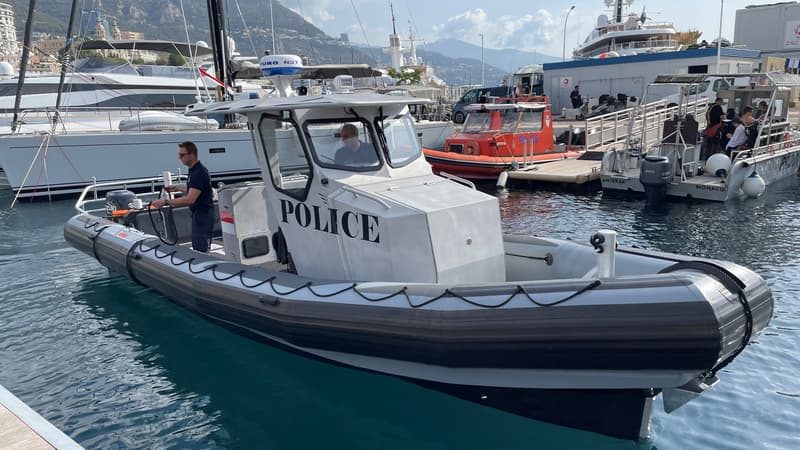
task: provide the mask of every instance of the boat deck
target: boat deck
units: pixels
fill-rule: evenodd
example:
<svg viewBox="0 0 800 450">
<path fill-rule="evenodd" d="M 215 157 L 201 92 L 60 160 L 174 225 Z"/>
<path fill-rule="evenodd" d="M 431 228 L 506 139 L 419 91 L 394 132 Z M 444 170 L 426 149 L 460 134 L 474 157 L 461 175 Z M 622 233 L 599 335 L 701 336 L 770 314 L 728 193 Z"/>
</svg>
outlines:
<svg viewBox="0 0 800 450">
<path fill-rule="evenodd" d="M 0 385 L 0 447 L 7 449 L 39 450 L 44 449 L 64 449 L 77 450 L 83 448 L 47 421 L 7 390 Z"/>
<path fill-rule="evenodd" d="M 556 183 L 583 184 L 599 180 L 600 178 L 600 169 L 602 157 L 604 152 L 588 152 L 578 158 L 556 161 L 545 164 L 539 164 L 520 169 L 508 171 L 508 178 L 513 179 Z"/>
</svg>

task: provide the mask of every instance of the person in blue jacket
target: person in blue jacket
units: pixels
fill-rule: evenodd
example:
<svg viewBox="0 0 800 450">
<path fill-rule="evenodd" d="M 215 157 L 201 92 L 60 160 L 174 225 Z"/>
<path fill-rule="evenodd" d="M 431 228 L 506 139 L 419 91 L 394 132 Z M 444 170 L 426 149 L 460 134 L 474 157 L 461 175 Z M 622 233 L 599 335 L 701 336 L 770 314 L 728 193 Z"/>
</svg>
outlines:
<svg viewBox="0 0 800 450">
<path fill-rule="evenodd" d="M 214 222 L 213 211 L 213 194 L 210 176 L 205 166 L 199 161 L 197 147 L 191 140 L 178 144 L 178 156 L 182 163 L 189 168 L 186 186 L 177 185 L 166 187 L 167 192 L 181 191 L 186 195 L 176 198 L 163 200 L 159 199 L 152 202 L 152 207 L 159 208 L 166 205 L 174 207 L 188 206 L 191 212 L 192 248 L 197 251 L 205 253 L 209 251 L 212 235 Z"/>
</svg>

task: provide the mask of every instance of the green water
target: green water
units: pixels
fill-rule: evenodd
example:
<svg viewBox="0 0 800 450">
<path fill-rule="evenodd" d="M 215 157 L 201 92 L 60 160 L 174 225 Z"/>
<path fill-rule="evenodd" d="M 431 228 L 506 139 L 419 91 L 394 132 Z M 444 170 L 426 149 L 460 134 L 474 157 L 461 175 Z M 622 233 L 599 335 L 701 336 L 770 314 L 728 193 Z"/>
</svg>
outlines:
<svg viewBox="0 0 800 450">
<path fill-rule="evenodd" d="M 733 260 L 753 268 L 768 279 L 776 299 L 776 314 L 769 328 L 738 359 L 720 374 L 721 383 L 698 399 L 667 416 L 657 402 L 648 442 L 635 443 L 533 421 L 450 397 L 395 379 L 316 362 L 242 338 L 183 310 L 158 295 L 102 268 L 96 261 L 69 247 L 62 238 L 62 224 L 73 212 L 71 202 L 24 204 L 10 211 L 8 192 L 0 192 L 0 345 L 0 383 L 86 448 L 401 449 L 500 449 L 567 448 L 575 449 L 672 448 L 800 448 L 800 303 L 796 293 L 800 287 L 800 192 L 795 179 L 775 186 L 763 198 L 719 204 L 672 204 L 660 210 L 646 210 L 642 202 L 604 199 L 599 193 L 576 195 L 548 192 L 514 192 L 501 203 L 505 231 L 586 239 L 599 228 L 617 229 L 622 243 L 669 251 Z"/>
</svg>

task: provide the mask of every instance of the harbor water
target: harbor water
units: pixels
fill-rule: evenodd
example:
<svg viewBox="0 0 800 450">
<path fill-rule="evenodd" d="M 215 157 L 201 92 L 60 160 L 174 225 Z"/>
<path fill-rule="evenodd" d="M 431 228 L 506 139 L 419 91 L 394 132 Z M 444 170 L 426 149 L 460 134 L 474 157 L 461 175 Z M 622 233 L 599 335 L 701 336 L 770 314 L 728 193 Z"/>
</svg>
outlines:
<svg viewBox="0 0 800 450">
<path fill-rule="evenodd" d="M 649 440 L 636 443 L 538 422 L 457 399 L 392 378 L 324 364 L 245 339 L 180 308 L 159 295 L 103 268 L 93 259 L 68 246 L 61 235 L 64 222 L 74 213 L 72 201 L 24 203 L 10 210 L 11 195 L 0 191 L 0 383 L 85 448 L 122 449 L 154 448 L 293 449 L 342 448 L 355 449 L 529 449 L 533 448 L 610 449 L 800 449 L 800 214 L 800 184 L 796 178 L 772 186 L 763 197 L 725 203 L 672 203 L 658 209 L 646 208 L 643 201 L 604 198 L 599 191 L 586 194 L 514 190 L 500 201 L 505 231 L 586 240 L 599 229 L 616 229 L 621 244 L 734 261 L 752 268 L 767 278 L 775 297 L 775 314 L 769 327 L 736 360 L 719 374 L 720 384 L 668 416 L 657 400 Z"/>
</svg>

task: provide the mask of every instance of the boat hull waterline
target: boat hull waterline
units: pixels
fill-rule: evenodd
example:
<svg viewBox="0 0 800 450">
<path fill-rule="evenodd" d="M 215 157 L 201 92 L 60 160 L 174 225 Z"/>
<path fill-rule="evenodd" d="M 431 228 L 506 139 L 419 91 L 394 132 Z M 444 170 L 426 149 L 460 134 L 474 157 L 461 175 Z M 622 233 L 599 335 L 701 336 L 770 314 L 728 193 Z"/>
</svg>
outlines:
<svg viewBox="0 0 800 450">
<path fill-rule="evenodd" d="M 203 316 L 247 336 L 310 357 L 353 368 L 394 376 L 443 392 L 520 415 L 628 439 L 646 437 L 653 397 L 663 390 L 680 388 L 728 363 L 768 323 L 772 313 L 772 296 L 765 282 L 757 274 L 732 263 L 687 258 L 636 249 L 618 250 L 618 267 L 646 267 L 656 273 L 599 279 L 589 271 L 586 276 L 463 286 L 371 282 L 359 283 L 316 280 L 280 271 L 234 263 L 212 255 L 199 254 L 181 246 L 168 246 L 153 236 L 99 217 L 80 213 L 65 225 L 66 241 L 107 267 Z M 519 271 L 552 270 L 546 252 L 554 266 L 576 252 L 594 253 L 592 246 L 552 239 L 506 236 L 506 259 Z"/>
</svg>

